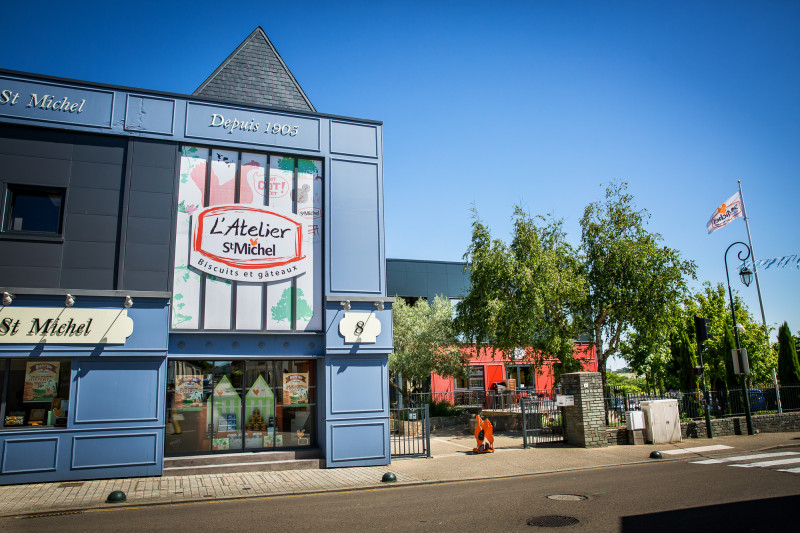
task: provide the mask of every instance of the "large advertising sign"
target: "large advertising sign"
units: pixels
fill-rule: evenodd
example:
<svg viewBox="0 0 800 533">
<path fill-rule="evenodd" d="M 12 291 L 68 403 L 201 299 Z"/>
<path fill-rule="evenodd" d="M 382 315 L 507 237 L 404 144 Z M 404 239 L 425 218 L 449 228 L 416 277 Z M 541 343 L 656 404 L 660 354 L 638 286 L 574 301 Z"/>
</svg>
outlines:
<svg viewBox="0 0 800 533">
<path fill-rule="evenodd" d="M 289 156 L 204 147 L 184 146 L 181 151 L 171 328 L 184 330 L 301 331 L 319 331 L 323 330 L 321 298 L 323 293 L 321 265 L 322 254 L 323 190 L 322 161 Z"/>
<path fill-rule="evenodd" d="M 274 281 L 295 277 L 306 272 L 306 257 L 303 253 L 303 220 L 299 215 L 234 204 L 230 205 L 219 205 L 204 209 L 196 214 L 193 221 L 193 233 L 190 256 L 190 265 L 202 271 L 221 278 L 239 281 Z"/>
</svg>

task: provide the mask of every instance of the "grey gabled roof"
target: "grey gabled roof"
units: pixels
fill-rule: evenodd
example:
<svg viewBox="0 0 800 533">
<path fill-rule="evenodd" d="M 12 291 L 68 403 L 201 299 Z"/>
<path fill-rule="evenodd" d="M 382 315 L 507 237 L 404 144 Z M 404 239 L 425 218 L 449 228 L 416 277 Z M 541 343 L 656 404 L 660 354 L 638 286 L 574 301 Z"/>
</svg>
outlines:
<svg viewBox="0 0 800 533">
<path fill-rule="evenodd" d="M 314 107 L 260 26 L 251 33 L 193 94 L 199 96 L 251 105 L 285 108 L 302 111 L 316 111 Z"/>
</svg>

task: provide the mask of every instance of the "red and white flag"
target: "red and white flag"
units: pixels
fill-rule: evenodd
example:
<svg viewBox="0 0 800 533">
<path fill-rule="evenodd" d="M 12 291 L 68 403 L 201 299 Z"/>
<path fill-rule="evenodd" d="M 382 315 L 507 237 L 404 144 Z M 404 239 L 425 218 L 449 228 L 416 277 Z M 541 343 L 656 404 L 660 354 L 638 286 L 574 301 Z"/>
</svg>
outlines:
<svg viewBox="0 0 800 533">
<path fill-rule="evenodd" d="M 720 206 L 716 208 L 707 224 L 707 229 L 709 234 L 723 227 L 733 220 L 744 216 L 743 201 L 742 203 L 740 192 L 737 192 L 724 203 Z"/>
</svg>

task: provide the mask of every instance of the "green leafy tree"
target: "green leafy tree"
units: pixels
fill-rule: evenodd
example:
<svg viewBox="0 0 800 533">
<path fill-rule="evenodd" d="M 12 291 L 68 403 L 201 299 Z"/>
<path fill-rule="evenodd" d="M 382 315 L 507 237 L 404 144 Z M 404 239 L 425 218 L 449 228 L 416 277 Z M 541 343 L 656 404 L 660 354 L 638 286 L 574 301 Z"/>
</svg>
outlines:
<svg viewBox="0 0 800 533">
<path fill-rule="evenodd" d="M 796 341 L 791 334 L 788 324 L 785 322 L 778 328 L 778 355 L 777 374 L 781 385 L 800 385 L 800 364 L 798 360 Z"/>
<path fill-rule="evenodd" d="M 405 383 L 409 381 L 419 384 L 423 383 L 434 373 L 444 377 L 463 377 L 468 360 L 458 347 L 452 319 L 452 311 L 449 300 L 437 295 L 430 304 L 425 299 L 420 299 L 412 306 L 399 297 L 393 305 L 393 328 L 394 350 L 389 356 L 389 371 L 392 376 L 401 375 Z M 405 398 L 407 394 L 407 387 L 403 386 L 401 390 Z M 393 379 L 392 386 L 398 388 Z"/>
<path fill-rule="evenodd" d="M 606 365 L 609 357 L 619 352 L 624 335 L 634 332 L 642 336 L 641 344 L 651 343 L 651 353 L 663 353 L 664 333 L 669 327 L 671 307 L 682 300 L 687 290 L 685 278 L 695 276 L 695 263 L 681 259 L 679 252 L 661 244 L 662 238 L 660 234 L 650 232 L 645 228 L 649 215 L 646 210 L 637 210 L 624 182 L 614 182 L 607 186 L 604 201 L 588 204 L 580 222 L 582 230 L 581 247 L 585 268 L 586 287 L 588 292 L 582 314 L 596 350 L 598 367 L 606 383 Z"/>
<path fill-rule="evenodd" d="M 545 358 L 557 357 L 561 372 L 579 370 L 581 365 L 573 356 L 573 347 L 579 331 L 574 317 L 585 295 L 584 281 L 576 251 L 567 243 L 561 220 L 542 217 L 533 218 L 518 207 L 514 210 L 514 228 L 511 243 L 507 245 L 501 240 L 492 238 L 489 230 L 474 211 L 472 241 L 464 258 L 469 263 L 470 290 L 457 308 L 456 326 L 466 339 L 477 344 L 480 349 L 488 349 L 488 342 L 495 349 L 507 353 L 517 349 L 525 349 L 525 361 L 541 366 Z"/>
<path fill-rule="evenodd" d="M 704 361 L 712 389 L 722 390 L 726 388 L 741 388 L 741 378 L 733 374 L 731 350 L 736 347 L 728 293 L 724 285 L 720 283 L 712 286 L 709 282 L 704 282 L 702 290 L 694 295 L 694 301 L 697 305 L 697 314 L 710 319 L 711 338 L 704 345 Z M 771 373 L 777 362 L 777 356 L 774 350 L 770 348 L 769 337 L 770 329 L 755 320 L 743 302 L 734 291 L 734 303 L 736 310 L 737 322 L 744 327 L 744 331 L 739 332 L 740 345 L 747 350 L 751 370 L 750 381 L 757 383 L 771 381 Z"/>
</svg>

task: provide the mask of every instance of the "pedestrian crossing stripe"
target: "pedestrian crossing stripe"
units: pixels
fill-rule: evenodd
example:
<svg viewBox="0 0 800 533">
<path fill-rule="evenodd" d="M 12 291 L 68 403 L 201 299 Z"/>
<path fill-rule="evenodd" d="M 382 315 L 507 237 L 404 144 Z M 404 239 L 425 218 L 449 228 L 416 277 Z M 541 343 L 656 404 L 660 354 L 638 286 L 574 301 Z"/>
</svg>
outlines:
<svg viewBox="0 0 800 533">
<path fill-rule="evenodd" d="M 719 464 L 728 462 L 745 461 L 760 459 L 793 455 L 799 455 L 800 452 L 776 452 L 772 453 L 766 453 L 749 455 L 729 457 L 713 459 L 709 459 L 698 461 L 692 461 L 692 464 Z"/>
<path fill-rule="evenodd" d="M 767 461 L 763 461 L 755 463 L 737 464 L 730 466 L 747 468 L 762 467 L 780 466 L 785 464 L 800 463 L 800 458 L 795 457 L 795 458 L 782 459 L 776 460 Z"/>
<path fill-rule="evenodd" d="M 776 471 L 794 473 L 800 473 L 800 468 L 794 468 L 790 469 L 776 469 Z"/>
<path fill-rule="evenodd" d="M 710 445 L 708 446 L 704 446 L 689 448 L 683 448 L 661 451 L 662 455 L 674 455 L 690 453 L 700 453 L 702 452 L 720 450 L 729 449 L 733 448 L 731 446 L 721 445 Z"/>
</svg>

